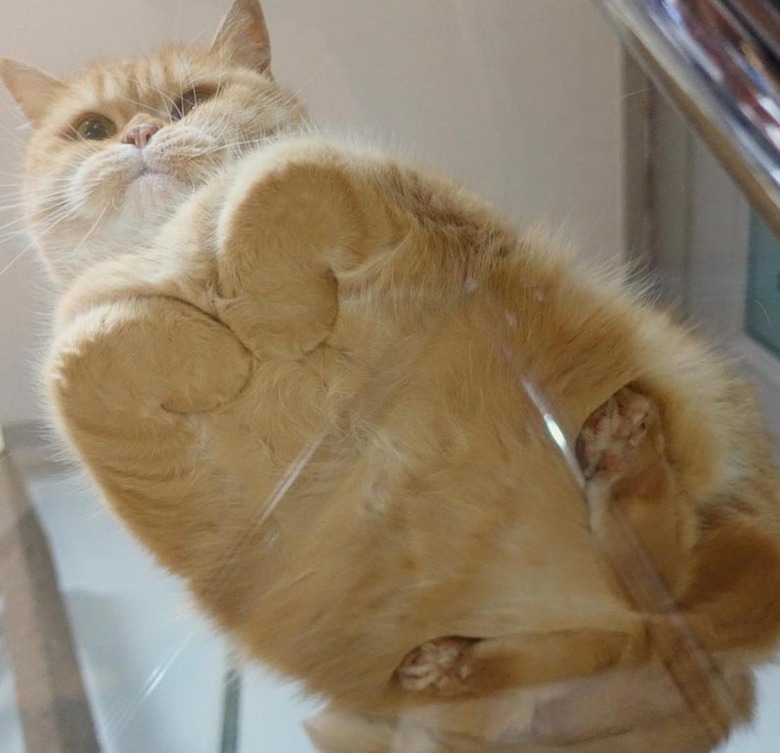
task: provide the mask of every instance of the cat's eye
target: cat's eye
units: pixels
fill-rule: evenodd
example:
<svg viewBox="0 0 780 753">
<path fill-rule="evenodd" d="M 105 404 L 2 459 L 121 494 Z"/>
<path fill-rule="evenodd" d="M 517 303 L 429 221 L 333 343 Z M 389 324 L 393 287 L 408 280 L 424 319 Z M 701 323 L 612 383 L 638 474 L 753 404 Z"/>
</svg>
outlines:
<svg viewBox="0 0 780 753">
<path fill-rule="evenodd" d="M 117 130 L 116 126 L 112 120 L 105 116 L 93 114 L 84 118 L 75 126 L 75 130 L 78 136 L 86 140 L 104 140 L 109 138 L 116 134 Z"/>
<path fill-rule="evenodd" d="M 173 119 L 181 119 L 187 115 L 201 103 L 213 95 L 209 90 L 201 88 L 195 88 L 182 94 L 174 103 L 171 109 L 170 114 Z"/>
</svg>

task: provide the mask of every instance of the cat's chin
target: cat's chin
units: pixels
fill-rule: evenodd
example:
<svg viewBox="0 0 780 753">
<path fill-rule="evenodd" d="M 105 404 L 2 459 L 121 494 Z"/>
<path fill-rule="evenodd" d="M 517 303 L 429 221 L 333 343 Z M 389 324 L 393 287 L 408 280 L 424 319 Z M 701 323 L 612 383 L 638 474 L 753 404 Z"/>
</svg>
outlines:
<svg viewBox="0 0 780 753">
<path fill-rule="evenodd" d="M 145 194 L 154 194 L 174 191 L 180 193 L 184 187 L 184 183 L 173 174 L 165 172 L 148 170 L 143 172 L 132 180 L 128 188 L 128 193 L 133 192 Z"/>
<path fill-rule="evenodd" d="M 192 190 L 185 182 L 170 173 L 155 171 L 145 171 L 132 180 L 126 190 L 123 203 L 125 207 L 131 210 L 135 208 L 148 210 L 165 211 L 173 208 L 191 194 Z"/>
</svg>

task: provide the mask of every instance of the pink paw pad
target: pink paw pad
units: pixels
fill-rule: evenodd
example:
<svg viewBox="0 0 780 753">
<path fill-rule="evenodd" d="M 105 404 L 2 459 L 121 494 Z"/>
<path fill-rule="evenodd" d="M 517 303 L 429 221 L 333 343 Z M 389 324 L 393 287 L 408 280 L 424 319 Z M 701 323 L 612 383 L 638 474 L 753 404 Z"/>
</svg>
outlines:
<svg viewBox="0 0 780 753">
<path fill-rule="evenodd" d="M 420 692 L 425 691 L 436 691 L 442 693 L 456 692 L 462 689 L 469 674 L 468 657 L 468 650 L 475 641 L 465 638 L 452 637 L 439 639 L 427 642 L 412 650 L 404 659 L 396 671 L 396 677 L 401 687 L 405 690 Z"/>
<path fill-rule="evenodd" d="M 632 449 L 639 447 L 647 433 L 648 421 L 652 411 L 651 403 L 647 398 L 625 387 L 617 393 L 595 411 L 586 422 L 581 431 L 576 444 L 576 455 L 585 476 L 588 480 L 601 471 L 619 471 L 624 464 Z"/>
</svg>

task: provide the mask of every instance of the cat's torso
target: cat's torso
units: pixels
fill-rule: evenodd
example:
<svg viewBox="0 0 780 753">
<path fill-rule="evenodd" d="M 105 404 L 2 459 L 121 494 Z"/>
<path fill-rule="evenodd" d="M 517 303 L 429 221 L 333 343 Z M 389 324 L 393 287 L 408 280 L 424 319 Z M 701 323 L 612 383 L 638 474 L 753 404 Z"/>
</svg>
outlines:
<svg viewBox="0 0 780 753">
<path fill-rule="evenodd" d="M 614 281 L 601 289 L 572 262 L 535 239 L 519 237 L 480 203 L 441 180 L 373 154 L 313 136 L 286 139 L 247 158 L 181 209 L 150 248 L 94 267 L 64 297 L 59 327 L 96 305 L 139 296 L 177 301 L 225 324 L 240 342 L 249 373 L 226 405 L 186 418 L 179 462 L 213 498 L 206 506 L 190 501 L 185 512 L 192 538 L 150 513 L 146 497 L 141 523 L 123 507 L 134 504 L 127 493 L 107 495 L 163 562 L 186 577 L 202 604 L 256 655 L 331 696 L 374 709 L 400 700 L 376 679 L 390 676 L 406 651 L 440 634 L 479 635 L 605 626 L 635 629 L 636 615 L 611 580 L 589 532 L 587 506 L 571 460 L 573 441 L 587 415 L 627 382 L 638 381 L 667 409 L 667 439 L 692 516 L 701 501 L 728 490 L 749 452 L 736 435 L 745 407 L 727 405 L 732 387 L 720 364 L 657 313 L 629 302 Z M 302 165 L 314 165 L 304 192 L 273 215 L 273 228 L 261 227 L 284 179 L 294 180 Z M 369 229 L 362 235 L 325 223 L 319 245 L 300 235 L 301 223 L 330 219 L 338 209 Z M 249 264 L 231 244 L 235 227 L 266 240 L 264 265 Z M 311 257 L 325 253 L 328 269 L 289 266 L 280 236 L 291 238 Z M 233 364 L 206 358 L 200 366 L 222 376 Z M 268 309 L 266 295 L 291 306 L 277 322 L 279 307 Z M 200 362 L 204 354 L 184 351 L 177 357 Z M 173 460 L 166 452 L 157 460 L 165 470 Z M 328 166 L 328 181 L 319 185 L 321 166 Z M 557 446 L 568 437 L 570 455 Z"/>
</svg>

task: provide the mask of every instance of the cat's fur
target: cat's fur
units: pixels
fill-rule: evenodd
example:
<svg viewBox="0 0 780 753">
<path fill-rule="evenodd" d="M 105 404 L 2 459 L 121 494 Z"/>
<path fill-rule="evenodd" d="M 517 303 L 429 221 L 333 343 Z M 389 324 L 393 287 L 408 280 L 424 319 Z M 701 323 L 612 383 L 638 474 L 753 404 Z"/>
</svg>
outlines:
<svg viewBox="0 0 780 753">
<path fill-rule="evenodd" d="M 619 699 L 670 681 L 664 663 L 685 698 L 636 710 L 637 724 L 623 736 L 575 748 L 582 751 L 706 751 L 752 708 L 750 667 L 773 652 L 780 634 L 780 506 L 767 437 L 749 392 L 710 351 L 660 313 L 534 236 L 519 234 L 483 202 L 448 182 L 377 152 L 302 131 L 303 108 L 270 78 L 268 34 L 255 0 L 236 0 L 211 49 L 175 47 L 136 61 L 94 65 L 63 83 L 19 63 L 3 61 L 0 74 L 35 126 L 28 151 L 25 197 L 29 229 L 64 287 L 45 373 L 50 401 L 61 427 L 118 514 L 164 565 L 183 577 L 203 608 L 250 653 L 331 702 L 334 713 L 312 733 L 324 750 L 393 750 L 394 722 L 365 724 L 347 714 L 429 713 L 433 707 L 440 749 L 483 750 L 477 738 L 505 739 L 506 750 L 536 750 L 510 738 L 513 727 L 551 743 L 620 729 L 619 713 L 603 713 L 574 724 L 585 705 L 558 698 L 539 710 L 528 733 L 533 701 L 521 689 L 626 668 L 605 678 Z M 471 639 L 414 691 L 421 647 L 451 636 Z M 98 143 L 73 137 L 73 128 L 88 112 L 112 117 L 118 134 Z M 169 123 L 171 102 L 195 87 L 214 94 L 185 117 Z M 589 476 L 585 497 L 574 458 L 557 447 L 562 432 Z M 132 143 L 131 128 L 159 128 L 143 148 Z M 662 587 L 642 591 L 652 572 L 661 573 Z M 642 416 L 623 430 L 637 403 Z"/>
</svg>

